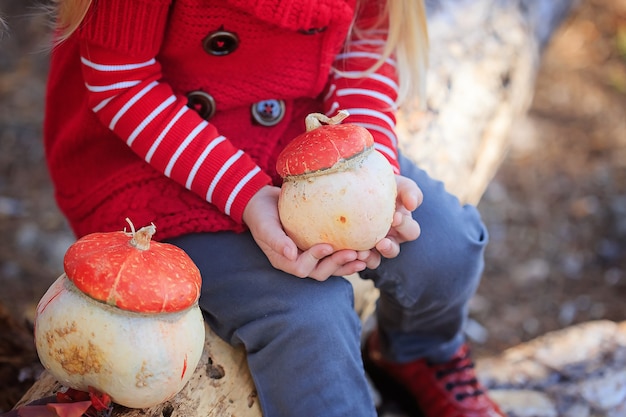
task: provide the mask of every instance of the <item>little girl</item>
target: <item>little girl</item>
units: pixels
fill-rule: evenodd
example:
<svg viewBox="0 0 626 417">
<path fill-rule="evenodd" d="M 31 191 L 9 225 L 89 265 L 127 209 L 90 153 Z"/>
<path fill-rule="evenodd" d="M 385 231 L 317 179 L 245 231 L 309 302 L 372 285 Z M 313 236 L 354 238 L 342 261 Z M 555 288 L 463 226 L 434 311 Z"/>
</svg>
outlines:
<svg viewBox="0 0 626 417">
<path fill-rule="evenodd" d="M 463 334 L 468 302 L 478 285 L 488 235 L 474 207 L 460 205 L 443 187 L 399 153 L 394 129 L 397 103 L 422 93 L 427 41 L 424 5 L 419 0 L 57 0 L 57 29 L 49 76 L 44 132 L 47 161 L 58 204 L 78 237 L 93 232 L 121 230 L 128 216 L 136 225 L 156 224 L 157 238 L 182 247 L 198 265 L 204 279 L 200 304 L 212 329 L 231 345 L 244 345 L 264 416 L 376 416 L 376 412 L 365 377 L 360 345 L 360 322 L 353 309 L 353 290 L 342 276 L 358 272 L 382 291 L 377 310 L 378 328 L 367 341 L 367 360 L 410 392 L 426 417 L 496 416 L 503 415 L 475 379 Z M 303 131 L 305 115 L 318 111 L 333 116 L 339 108 L 352 114 L 345 122 L 360 124 L 372 133 L 378 150 L 391 162 L 397 174 L 398 206 L 389 235 L 369 251 L 335 250 L 326 243 L 301 252 L 282 230 L 277 210 L 280 179 L 275 169 L 276 157 L 288 142 Z"/>
</svg>

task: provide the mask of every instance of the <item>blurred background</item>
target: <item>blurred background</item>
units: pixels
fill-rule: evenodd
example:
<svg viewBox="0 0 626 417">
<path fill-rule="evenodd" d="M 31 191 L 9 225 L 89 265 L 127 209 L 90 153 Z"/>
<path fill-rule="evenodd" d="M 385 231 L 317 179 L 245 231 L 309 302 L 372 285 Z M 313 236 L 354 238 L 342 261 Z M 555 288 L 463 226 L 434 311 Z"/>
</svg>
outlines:
<svg viewBox="0 0 626 417">
<path fill-rule="evenodd" d="M 605 319 L 621 321 L 626 319 L 626 0 L 582 0 L 553 37 L 544 54 L 529 115 L 517 121 L 511 135 L 510 151 L 479 205 L 491 235 L 483 281 L 472 303 L 468 332 L 477 355 L 491 355 L 552 330 L 588 320 Z M 47 24 L 31 0 L 1 0 L 0 13 L 7 20 L 8 30 L 0 39 L 0 237 L 0 314 L 27 329 L 39 298 L 62 271 L 62 256 L 74 239 L 55 204 L 44 161 L 41 140 L 41 127 L 49 45 Z M 0 339 L 10 337 L 15 341 L 11 354 L 0 351 L 0 411 L 10 408 L 29 385 L 36 370 L 31 338 L 15 335 L 0 327 Z"/>
<path fill-rule="evenodd" d="M 485 353 L 493 353 L 546 332 L 584 321 L 600 319 L 626 320 L 626 0 L 585 0 L 580 3 L 556 33 L 545 51 L 536 83 L 533 103 L 527 116 L 513 127 L 509 153 L 479 205 L 491 235 L 483 281 L 473 305 L 472 316 L 476 321 L 478 349 Z"/>
</svg>

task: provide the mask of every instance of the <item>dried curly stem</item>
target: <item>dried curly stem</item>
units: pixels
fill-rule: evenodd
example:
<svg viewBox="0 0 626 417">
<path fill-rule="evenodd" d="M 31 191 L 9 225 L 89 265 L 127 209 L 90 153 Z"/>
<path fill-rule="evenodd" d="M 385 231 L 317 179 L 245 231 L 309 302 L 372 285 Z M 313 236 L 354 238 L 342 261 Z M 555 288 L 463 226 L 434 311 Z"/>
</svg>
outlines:
<svg viewBox="0 0 626 417">
<path fill-rule="evenodd" d="M 153 223 L 148 226 L 143 227 L 136 232 L 133 224 L 128 217 L 124 220 L 126 220 L 130 226 L 131 230 L 130 236 L 132 236 L 130 243 L 132 246 L 140 250 L 148 250 L 150 247 L 150 242 L 152 237 L 156 232 L 156 228 Z"/>
<path fill-rule="evenodd" d="M 321 127 L 323 123 L 332 125 L 341 123 L 345 118 L 349 116 L 349 112 L 345 110 L 340 110 L 337 114 L 331 118 L 321 113 L 312 113 L 306 116 L 305 121 L 306 131 L 309 132 L 317 128 Z"/>
</svg>

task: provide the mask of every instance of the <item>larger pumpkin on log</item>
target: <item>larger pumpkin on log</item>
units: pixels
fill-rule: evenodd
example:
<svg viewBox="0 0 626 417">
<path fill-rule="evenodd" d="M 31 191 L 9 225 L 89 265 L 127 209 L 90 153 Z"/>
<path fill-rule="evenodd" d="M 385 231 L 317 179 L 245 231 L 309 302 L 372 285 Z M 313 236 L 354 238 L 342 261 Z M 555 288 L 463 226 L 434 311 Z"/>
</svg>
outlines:
<svg viewBox="0 0 626 417">
<path fill-rule="evenodd" d="M 283 180 L 278 206 L 280 219 L 284 229 L 300 249 L 305 250 L 318 243 L 329 243 L 336 249 L 369 250 L 388 234 L 395 210 L 397 187 L 392 166 L 383 155 L 374 149 L 372 136 L 366 128 L 353 124 L 339 124 L 349 113 L 341 111 L 333 119 L 320 114 L 311 114 L 306 119 L 306 131 L 288 144 L 278 157 L 276 167 Z"/>
<path fill-rule="evenodd" d="M 63 385 L 86 392 L 90 386 L 111 396 L 114 402 L 132 408 L 146 408 L 168 400 L 180 391 L 192 375 L 203 351 L 205 331 L 202 315 L 198 306 L 201 282 L 199 270 L 184 251 L 172 245 L 150 241 L 156 229 L 153 225 L 131 232 L 94 233 L 81 238 L 67 250 L 64 260 L 65 272 L 51 286 L 38 304 L 35 321 L 35 343 L 41 362 Z"/>
</svg>

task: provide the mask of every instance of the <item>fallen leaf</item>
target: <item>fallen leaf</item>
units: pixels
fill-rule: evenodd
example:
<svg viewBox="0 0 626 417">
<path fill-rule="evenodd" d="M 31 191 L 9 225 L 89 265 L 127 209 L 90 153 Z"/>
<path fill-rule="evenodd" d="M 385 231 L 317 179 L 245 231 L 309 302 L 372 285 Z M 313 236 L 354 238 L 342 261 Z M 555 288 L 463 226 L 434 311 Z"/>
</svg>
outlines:
<svg viewBox="0 0 626 417">
<path fill-rule="evenodd" d="M 86 401 L 90 401 L 90 393 L 83 391 L 77 390 L 69 387 L 66 391 L 58 391 L 56 394 L 57 402 L 61 403 L 65 403 Z"/>
<path fill-rule="evenodd" d="M 97 411 L 101 411 L 108 410 L 111 406 L 111 398 L 108 394 L 100 392 L 93 387 L 89 386 L 89 397 L 91 401 L 93 408 Z"/>
<path fill-rule="evenodd" d="M 80 401 L 82 402 L 62 403 L 53 403 L 47 404 L 47 408 L 48 407 L 56 412 L 56 416 L 61 417 L 80 417 L 92 406 L 91 401 Z"/>
<path fill-rule="evenodd" d="M 34 405 L 32 406 L 22 406 L 17 409 L 17 413 L 19 417 L 58 417 L 55 411 L 48 408 L 47 405 Z"/>
</svg>

